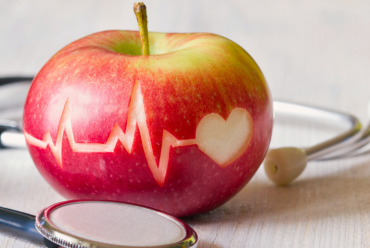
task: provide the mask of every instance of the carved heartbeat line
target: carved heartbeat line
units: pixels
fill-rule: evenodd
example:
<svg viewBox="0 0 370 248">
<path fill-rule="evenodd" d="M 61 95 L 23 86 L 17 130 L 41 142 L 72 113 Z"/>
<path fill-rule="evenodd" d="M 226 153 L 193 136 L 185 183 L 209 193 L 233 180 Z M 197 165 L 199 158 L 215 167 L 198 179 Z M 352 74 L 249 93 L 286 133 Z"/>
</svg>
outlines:
<svg viewBox="0 0 370 248">
<path fill-rule="evenodd" d="M 113 128 L 108 138 L 106 144 L 94 143 L 75 143 L 70 116 L 71 108 L 68 99 L 64 107 L 59 126 L 55 146 L 48 130 L 41 141 L 24 131 L 25 137 L 29 144 L 45 149 L 48 144 L 59 166 L 62 166 L 62 140 L 64 131 L 65 131 L 71 148 L 73 152 L 113 152 L 116 145 L 119 140 L 128 152 L 129 154 L 132 152 L 133 142 L 137 124 L 138 125 L 146 158 L 150 169 L 157 183 L 162 186 L 164 182 L 168 165 L 170 147 L 177 147 L 197 144 L 195 139 L 185 140 L 178 140 L 166 130 L 163 131 L 163 136 L 161 152 L 159 162 L 159 166 L 157 166 L 151 144 L 150 136 L 148 127 L 146 123 L 146 119 L 143 99 L 139 84 L 137 81 L 134 86 L 133 92 L 129 108 L 126 132 L 125 134 L 117 123 Z"/>
<path fill-rule="evenodd" d="M 70 114 L 71 108 L 68 98 L 65 104 L 59 125 L 55 145 L 48 130 L 42 140 L 35 138 L 24 130 L 25 139 L 29 144 L 46 150 L 48 145 L 58 165 L 62 167 L 62 138 L 65 131 L 71 148 L 73 152 L 88 152 L 113 153 L 118 140 L 131 155 L 136 128 L 138 126 L 146 159 L 150 169 L 158 185 L 163 186 L 165 179 L 168 165 L 170 148 L 193 145 L 197 145 L 206 154 L 222 167 L 226 166 L 242 154 L 246 149 L 251 139 L 253 126 L 252 118 L 247 110 L 240 108 L 234 108 L 226 122 L 222 117 L 217 114 L 210 114 L 204 117 L 198 125 L 196 133 L 196 139 L 179 140 L 166 130 L 163 130 L 162 144 L 159 162 L 158 166 L 156 162 L 153 151 L 148 127 L 146 123 L 146 118 L 143 98 L 139 84 L 136 80 L 134 87 L 129 107 L 126 130 L 125 134 L 116 122 L 105 144 L 97 143 L 76 143 L 73 134 Z M 221 135 L 217 133 L 212 133 L 212 130 L 218 130 Z"/>
</svg>

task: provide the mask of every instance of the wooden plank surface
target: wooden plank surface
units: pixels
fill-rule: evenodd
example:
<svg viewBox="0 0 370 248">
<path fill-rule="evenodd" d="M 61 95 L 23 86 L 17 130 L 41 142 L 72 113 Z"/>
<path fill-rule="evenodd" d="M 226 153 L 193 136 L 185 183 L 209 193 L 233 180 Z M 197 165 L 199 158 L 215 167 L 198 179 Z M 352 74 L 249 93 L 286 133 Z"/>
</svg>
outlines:
<svg viewBox="0 0 370 248">
<path fill-rule="evenodd" d="M 212 32 L 228 37 L 242 46 L 254 57 L 267 78 L 274 98 L 311 104 L 353 113 L 366 124 L 368 111 L 370 67 L 370 1 L 358 0 L 319 1 L 293 1 L 289 0 L 269 1 L 234 0 L 230 1 L 182 1 L 148 1 L 149 30 L 167 32 Z M 312 162 L 297 181 L 288 187 L 277 187 L 270 183 L 261 169 L 250 183 L 230 201 L 214 211 L 185 219 L 199 234 L 201 248 L 218 247 L 370 247 L 370 156 L 326 162 Z M 12 1 L 0 0 L 0 76 L 18 75 L 34 75 L 53 54 L 69 42 L 94 32 L 110 29 L 137 29 L 131 1 L 95 0 L 88 1 L 56 0 Z M 64 199 L 53 191 L 38 173 L 26 150 L 1 150 L 0 155 L 0 205 L 34 214 L 44 207 Z M 329 137 L 335 133 L 336 129 L 303 123 L 283 122 L 277 123 L 271 146 L 292 145 L 309 145 Z M 0 247 L 38 247 L 9 236 L 0 235 Z"/>
</svg>

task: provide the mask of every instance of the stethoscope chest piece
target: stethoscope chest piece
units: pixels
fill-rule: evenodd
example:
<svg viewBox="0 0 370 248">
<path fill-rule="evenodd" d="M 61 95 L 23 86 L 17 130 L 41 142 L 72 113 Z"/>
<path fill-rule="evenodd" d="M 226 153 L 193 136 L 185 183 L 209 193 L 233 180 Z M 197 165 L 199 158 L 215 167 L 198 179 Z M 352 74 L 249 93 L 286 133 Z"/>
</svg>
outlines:
<svg viewBox="0 0 370 248">
<path fill-rule="evenodd" d="M 194 230 L 184 222 L 170 215 L 154 210 L 135 205 L 124 203 L 105 201 L 87 201 L 69 201 L 55 204 L 39 212 L 36 218 L 36 228 L 43 236 L 53 244 L 64 247 L 73 248 L 77 247 L 82 248 L 114 248 L 143 247 L 172 248 L 179 247 L 184 248 L 197 246 L 197 236 Z M 48 245 L 46 241 L 47 246 L 54 247 L 58 246 Z"/>
</svg>

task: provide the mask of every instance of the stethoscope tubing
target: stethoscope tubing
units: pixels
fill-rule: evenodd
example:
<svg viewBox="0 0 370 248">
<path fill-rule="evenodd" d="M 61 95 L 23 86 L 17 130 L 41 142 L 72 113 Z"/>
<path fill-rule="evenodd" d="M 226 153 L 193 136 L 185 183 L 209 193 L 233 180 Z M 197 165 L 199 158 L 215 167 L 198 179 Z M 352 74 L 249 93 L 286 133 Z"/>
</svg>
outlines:
<svg viewBox="0 0 370 248">
<path fill-rule="evenodd" d="M 324 161 L 327 160 L 339 159 L 343 158 L 358 157 L 358 156 L 370 154 L 370 150 L 364 150 L 361 148 L 365 148 L 370 142 L 370 125 L 369 123 L 367 127 L 362 129 L 361 134 L 352 144 L 352 145 L 345 147 L 342 149 L 338 151 L 332 153 L 330 157 L 324 157 L 320 159 Z"/>
<path fill-rule="evenodd" d="M 6 85 L 7 84 L 11 84 L 17 82 L 32 81 L 34 77 L 26 76 L 16 76 L 12 77 L 0 77 L 0 86 Z"/>
<path fill-rule="evenodd" d="M 34 243 L 44 245 L 44 238 L 37 230 L 35 226 L 35 216 L 33 215 L 10 209 L 0 207 L 0 231 L 7 234 L 12 236 L 21 237 L 26 240 Z"/>
<path fill-rule="evenodd" d="M 344 154 L 346 148 L 352 146 L 349 150 L 353 149 L 353 143 L 359 142 L 357 135 L 360 131 L 362 127 L 361 123 L 355 116 L 345 113 L 337 111 L 305 105 L 294 103 L 274 100 L 274 113 L 284 114 L 322 119 L 326 119 L 334 123 L 347 123 L 350 127 L 349 129 L 333 138 L 310 147 L 301 148 L 305 153 L 307 157 L 307 161 L 320 160 L 326 155 L 325 159 L 339 158 L 339 155 L 329 156 L 333 153 L 337 153 Z M 370 130 L 369 133 L 370 136 Z"/>
</svg>

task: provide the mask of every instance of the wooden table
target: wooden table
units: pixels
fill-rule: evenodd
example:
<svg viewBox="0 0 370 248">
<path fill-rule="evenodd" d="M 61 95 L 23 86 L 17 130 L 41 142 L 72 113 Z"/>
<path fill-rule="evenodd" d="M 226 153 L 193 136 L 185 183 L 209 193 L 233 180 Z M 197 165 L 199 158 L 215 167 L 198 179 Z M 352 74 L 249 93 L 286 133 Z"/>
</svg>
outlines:
<svg viewBox="0 0 370 248">
<path fill-rule="evenodd" d="M 232 39 L 245 48 L 255 59 L 262 69 L 269 83 L 274 98 L 321 106 L 352 113 L 366 124 L 369 95 L 370 61 L 370 1 L 325 1 L 315 0 L 291 1 L 287 0 L 273 1 L 198 1 L 167 1 L 148 1 L 149 29 L 153 31 L 172 32 L 198 32 L 203 31 L 217 33 Z M 198 233 L 200 239 L 199 248 L 219 247 L 370 247 L 370 156 L 324 162 L 313 162 L 295 182 L 287 187 L 278 187 L 269 182 L 263 170 L 259 170 L 249 184 L 229 202 L 214 211 L 185 219 Z M 97 31 L 112 29 L 137 29 L 131 1 L 109 1 L 95 0 L 87 1 L 56 0 L 12 1 L 0 0 L 0 76 L 23 75 L 34 75 L 55 52 L 71 41 Z M 36 214 L 41 208 L 64 199 L 52 190 L 39 174 L 26 150 L 0 150 L 0 206 Z M 313 144 L 334 134 L 336 129 L 301 123 L 286 122 L 278 124 L 273 136 L 272 146 L 296 145 L 301 146 Z M 0 247 L 38 247 L 12 237 L 0 235 Z"/>
</svg>

